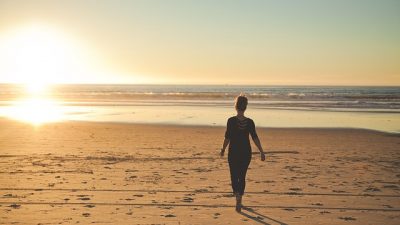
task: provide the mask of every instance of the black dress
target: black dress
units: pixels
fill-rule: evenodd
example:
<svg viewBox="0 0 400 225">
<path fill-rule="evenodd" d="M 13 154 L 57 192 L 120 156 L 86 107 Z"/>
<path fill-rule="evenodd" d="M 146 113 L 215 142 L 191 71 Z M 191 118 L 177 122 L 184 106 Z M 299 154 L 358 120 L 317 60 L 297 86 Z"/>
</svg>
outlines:
<svg viewBox="0 0 400 225">
<path fill-rule="evenodd" d="M 244 194 L 245 186 L 245 179 L 247 170 L 251 160 L 251 147 L 249 138 L 249 134 L 251 135 L 253 140 L 258 138 L 255 128 L 254 120 L 247 118 L 241 120 L 235 116 L 228 119 L 227 125 L 227 129 L 225 133 L 225 138 L 230 140 L 228 156 L 228 159 L 231 177 L 231 181 L 233 193 L 238 193 L 242 195 Z"/>
</svg>

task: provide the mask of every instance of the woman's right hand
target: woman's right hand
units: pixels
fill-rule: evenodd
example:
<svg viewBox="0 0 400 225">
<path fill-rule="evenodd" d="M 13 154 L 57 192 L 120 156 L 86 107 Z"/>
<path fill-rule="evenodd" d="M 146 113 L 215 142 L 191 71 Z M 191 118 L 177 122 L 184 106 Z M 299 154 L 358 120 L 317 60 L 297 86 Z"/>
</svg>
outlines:
<svg viewBox="0 0 400 225">
<path fill-rule="evenodd" d="M 263 152 L 260 153 L 261 161 L 265 161 L 265 153 Z"/>
</svg>

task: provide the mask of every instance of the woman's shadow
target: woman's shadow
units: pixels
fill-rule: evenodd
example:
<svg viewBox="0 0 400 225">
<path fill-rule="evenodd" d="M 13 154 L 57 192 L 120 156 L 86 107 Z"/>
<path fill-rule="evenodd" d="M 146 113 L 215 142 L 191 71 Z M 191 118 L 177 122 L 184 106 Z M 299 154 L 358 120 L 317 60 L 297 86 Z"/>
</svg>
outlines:
<svg viewBox="0 0 400 225">
<path fill-rule="evenodd" d="M 279 223 L 281 225 L 289 225 L 287 224 L 282 222 L 274 219 L 270 217 L 263 215 L 257 212 L 253 209 L 252 208 L 243 206 L 241 211 L 240 214 L 252 220 L 261 224 L 267 225 L 271 225 L 265 221 L 269 221 L 268 220 L 275 223 Z M 253 215 L 251 215 L 247 213 L 255 214 Z M 244 212 L 245 211 L 247 212 Z"/>
</svg>

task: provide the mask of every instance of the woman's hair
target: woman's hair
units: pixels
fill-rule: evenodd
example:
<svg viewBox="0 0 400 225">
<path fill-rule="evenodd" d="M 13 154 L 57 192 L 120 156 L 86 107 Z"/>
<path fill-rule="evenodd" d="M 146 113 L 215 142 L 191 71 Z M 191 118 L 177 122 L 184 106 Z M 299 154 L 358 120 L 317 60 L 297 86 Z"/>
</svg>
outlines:
<svg viewBox="0 0 400 225">
<path fill-rule="evenodd" d="M 243 94 L 241 93 L 240 95 L 236 97 L 235 104 L 235 106 L 236 110 L 241 111 L 245 111 L 247 107 L 248 101 L 247 97 Z"/>
</svg>

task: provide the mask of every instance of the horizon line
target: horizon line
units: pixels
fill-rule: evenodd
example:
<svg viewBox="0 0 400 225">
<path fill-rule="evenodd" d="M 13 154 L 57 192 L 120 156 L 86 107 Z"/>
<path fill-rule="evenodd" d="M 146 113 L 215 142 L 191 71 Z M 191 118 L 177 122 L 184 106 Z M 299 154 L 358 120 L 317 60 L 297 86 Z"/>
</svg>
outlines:
<svg viewBox="0 0 400 225">
<path fill-rule="evenodd" d="M 185 83 L 187 84 L 181 83 L 103 83 L 105 82 L 93 83 L 83 82 L 81 83 L 48 83 L 44 84 L 49 86 L 56 85 L 139 85 L 137 86 L 144 85 L 151 85 L 160 86 L 167 85 L 186 86 L 184 85 L 191 86 L 279 86 L 283 87 L 287 86 L 300 87 L 400 87 L 400 85 L 380 85 L 346 84 L 331 84 L 333 85 L 327 84 L 225 84 L 215 83 L 211 84 L 203 83 Z M 25 85 L 28 83 L 18 82 L 0 82 L 0 85 Z"/>
</svg>

